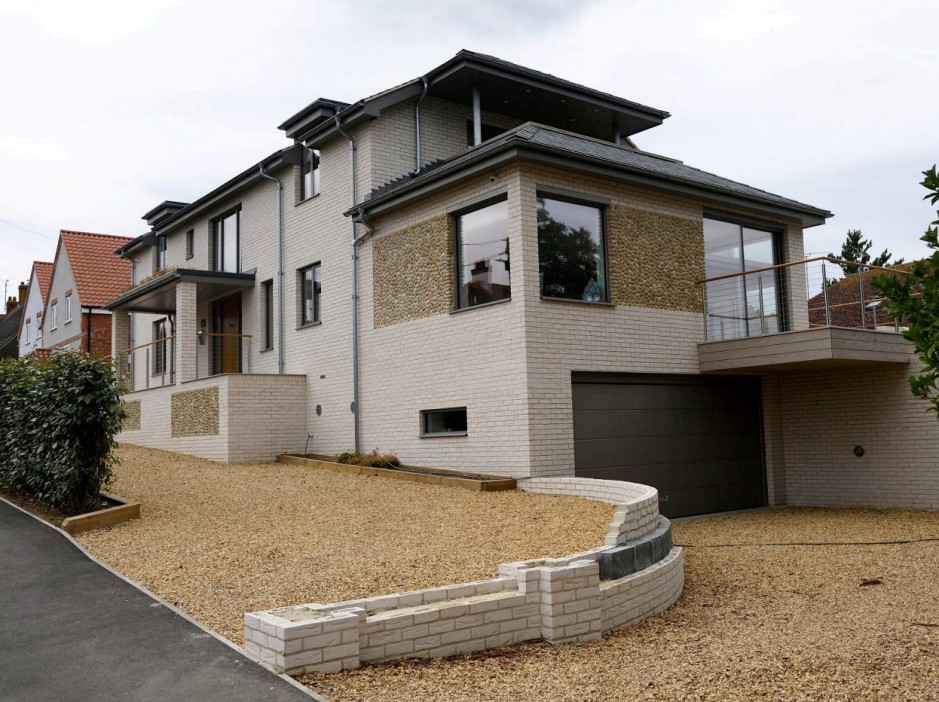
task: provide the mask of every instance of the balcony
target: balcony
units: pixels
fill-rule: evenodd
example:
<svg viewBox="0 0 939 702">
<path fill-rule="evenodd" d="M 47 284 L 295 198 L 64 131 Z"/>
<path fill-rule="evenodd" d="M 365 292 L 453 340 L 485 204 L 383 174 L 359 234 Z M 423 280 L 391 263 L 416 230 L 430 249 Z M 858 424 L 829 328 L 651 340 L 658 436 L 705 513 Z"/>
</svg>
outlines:
<svg viewBox="0 0 939 702">
<path fill-rule="evenodd" d="M 128 392 L 177 384 L 177 336 L 171 335 L 119 352 L 115 359 L 118 374 Z M 251 374 L 252 335 L 197 332 L 195 350 L 195 380 L 223 374 Z"/>
<path fill-rule="evenodd" d="M 902 274 L 904 270 L 864 266 L 828 257 L 818 257 L 796 262 L 755 269 L 700 281 L 703 300 L 705 342 L 699 345 L 699 365 L 701 372 L 724 373 L 758 373 L 882 363 L 905 364 L 911 360 L 912 346 L 901 335 L 901 321 L 888 316 L 872 283 L 873 278 L 884 272 Z"/>
</svg>

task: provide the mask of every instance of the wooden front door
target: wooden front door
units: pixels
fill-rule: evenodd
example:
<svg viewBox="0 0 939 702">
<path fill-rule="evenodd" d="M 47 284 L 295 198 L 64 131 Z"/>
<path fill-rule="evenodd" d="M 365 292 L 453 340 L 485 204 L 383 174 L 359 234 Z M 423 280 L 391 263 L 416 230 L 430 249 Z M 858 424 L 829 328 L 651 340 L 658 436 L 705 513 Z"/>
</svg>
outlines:
<svg viewBox="0 0 939 702">
<path fill-rule="evenodd" d="M 213 303 L 213 332 L 217 336 L 213 336 L 212 374 L 241 373 L 241 298 L 239 294 Z"/>
</svg>

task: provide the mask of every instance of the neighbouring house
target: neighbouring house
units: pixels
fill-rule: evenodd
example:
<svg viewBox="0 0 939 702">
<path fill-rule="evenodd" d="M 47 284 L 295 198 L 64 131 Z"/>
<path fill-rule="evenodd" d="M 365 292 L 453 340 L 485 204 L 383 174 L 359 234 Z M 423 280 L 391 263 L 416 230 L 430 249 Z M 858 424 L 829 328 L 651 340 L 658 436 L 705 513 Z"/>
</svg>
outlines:
<svg viewBox="0 0 939 702">
<path fill-rule="evenodd" d="M 127 237 L 63 230 L 60 234 L 47 291 L 43 299 L 40 331 L 42 338 L 42 348 L 52 351 L 59 349 L 83 350 L 88 353 L 111 357 L 111 312 L 103 306 L 130 286 L 131 263 L 115 254 L 115 249 L 132 240 Z"/>
<path fill-rule="evenodd" d="M 7 299 L 4 314 L 0 316 L 0 358 L 18 358 L 19 352 L 17 340 L 19 326 L 23 317 L 27 287 L 26 283 L 19 283 L 17 296 L 11 296 Z"/>
<path fill-rule="evenodd" d="M 281 452 L 333 453 L 354 448 L 393 451 L 406 463 L 525 478 L 567 476 L 621 479 L 658 487 L 662 513 L 675 516 L 767 505 L 855 505 L 939 508 L 939 430 L 923 404 L 910 397 L 905 380 L 916 361 L 908 343 L 893 331 L 810 326 L 803 232 L 832 216 L 827 211 L 638 149 L 636 136 L 663 123 L 669 113 L 492 57 L 463 51 L 419 77 L 350 104 L 319 98 L 279 126 L 293 144 L 261 160 L 191 203 L 164 201 L 145 215 L 149 231 L 118 249 L 133 262 L 134 287 L 112 298 L 114 354 L 129 388 L 123 441 L 228 461 L 268 459 Z"/>
<path fill-rule="evenodd" d="M 42 313 L 48 293 L 53 266 L 53 262 L 34 261 L 28 283 L 23 315 L 19 327 L 19 356 L 24 357 L 29 354 L 43 348 L 41 330 Z"/>
<path fill-rule="evenodd" d="M 833 326 L 853 328 L 882 329 L 899 331 L 902 326 L 885 312 L 880 291 L 874 287 L 873 280 L 880 275 L 894 271 L 907 271 L 911 263 L 906 263 L 892 266 L 888 269 L 865 266 L 835 281 L 809 299 L 808 303 L 811 326 Z"/>
</svg>

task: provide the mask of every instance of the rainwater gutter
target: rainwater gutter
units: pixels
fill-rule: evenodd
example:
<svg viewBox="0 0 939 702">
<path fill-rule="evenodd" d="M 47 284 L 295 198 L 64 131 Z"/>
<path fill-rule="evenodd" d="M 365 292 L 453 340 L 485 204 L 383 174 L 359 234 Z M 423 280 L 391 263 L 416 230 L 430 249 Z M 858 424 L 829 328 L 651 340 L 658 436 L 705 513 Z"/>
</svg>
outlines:
<svg viewBox="0 0 939 702">
<path fill-rule="evenodd" d="M 282 204 L 282 184 L 279 179 L 266 173 L 262 161 L 259 165 L 259 171 L 261 176 L 275 183 L 277 199 L 276 207 L 277 217 L 277 256 L 278 260 L 277 277 L 277 309 L 278 325 L 277 329 L 278 369 L 278 374 L 285 374 L 284 325 L 284 302 L 283 284 L 284 280 L 283 265 L 283 227 Z"/>
<path fill-rule="evenodd" d="M 356 222 L 351 220 L 352 248 L 352 353 L 353 375 L 353 394 L 352 409 L 354 420 L 354 447 L 357 452 L 361 452 L 360 425 L 359 360 L 358 335 L 358 291 Z M 349 141 L 351 192 L 351 205 L 354 209 L 357 203 L 356 186 L 356 148 L 354 138 L 343 128 L 340 115 L 335 115 L 335 121 L 338 131 Z"/>
</svg>

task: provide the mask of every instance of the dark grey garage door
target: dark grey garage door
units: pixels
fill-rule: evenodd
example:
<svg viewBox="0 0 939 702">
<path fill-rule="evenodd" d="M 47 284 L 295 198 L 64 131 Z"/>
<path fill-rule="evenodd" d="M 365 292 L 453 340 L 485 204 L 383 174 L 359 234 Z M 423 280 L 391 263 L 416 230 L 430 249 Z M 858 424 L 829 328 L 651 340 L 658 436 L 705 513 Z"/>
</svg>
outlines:
<svg viewBox="0 0 939 702">
<path fill-rule="evenodd" d="M 765 505 L 760 383 L 759 378 L 737 377 L 576 374 L 572 378 L 575 455 L 575 475 L 583 477 L 624 480 L 651 485 L 659 489 L 661 514 L 674 517 L 754 507 Z"/>
</svg>

